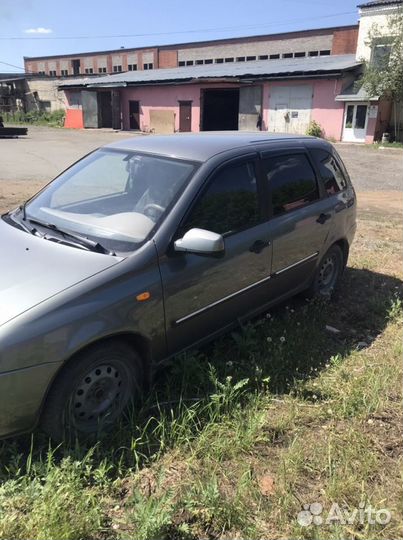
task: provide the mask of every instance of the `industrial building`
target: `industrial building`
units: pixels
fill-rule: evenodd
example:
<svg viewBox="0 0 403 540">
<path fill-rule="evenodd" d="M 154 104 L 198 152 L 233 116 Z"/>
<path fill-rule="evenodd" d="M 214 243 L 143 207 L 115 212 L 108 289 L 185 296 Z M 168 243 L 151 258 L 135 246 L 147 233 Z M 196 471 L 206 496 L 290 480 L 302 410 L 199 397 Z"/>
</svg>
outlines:
<svg viewBox="0 0 403 540">
<path fill-rule="evenodd" d="M 348 26 L 236 38 L 141 48 L 122 48 L 114 50 L 42 57 L 24 57 L 24 66 L 27 73 L 57 77 L 72 77 L 82 75 L 91 76 L 124 72 L 228 63 L 236 63 L 270 59 L 314 57 L 335 54 L 344 54 L 355 53 L 358 34 L 358 25 Z"/>
<path fill-rule="evenodd" d="M 312 120 L 320 124 L 327 138 L 352 142 L 372 142 L 381 138 L 383 132 L 392 128 L 393 121 L 402 122 L 401 111 L 392 112 L 392 103 L 375 96 L 368 97 L 358 83 L 364 60 L 371 61 L 380 54 L 388 54 L 387 18 L 402 8 L 403 0 L 376 0 L 359 5 L 360 24 L 351 26 L 174 45 L 42 58 L 25 58 L 26 69 L 50 75 L 56 82 L 66 101 L 66 127 L 75 128 L 111 127 L 118 129 L 165 133 L 180 131 L 238 130 L 263 130 L 273 132 L 304 133 Z M 373 23 L 384 29 L 386 38 L 371 46 L 368 41 L 368 33 Z"/>
</svg>

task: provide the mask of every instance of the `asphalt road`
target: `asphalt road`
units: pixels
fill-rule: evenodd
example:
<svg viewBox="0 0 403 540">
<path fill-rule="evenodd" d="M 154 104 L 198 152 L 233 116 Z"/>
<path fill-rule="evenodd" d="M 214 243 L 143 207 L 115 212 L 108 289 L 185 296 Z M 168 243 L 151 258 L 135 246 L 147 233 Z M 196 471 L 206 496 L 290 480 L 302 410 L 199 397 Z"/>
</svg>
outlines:
<svg viewBox="0 0 403 540">
<path fill-rule="evenodd" d="M 17 139 L 0 139 L 0 211 L 24 200 L 85 154 L 104 144 L 131 137 L 142 136 L 133 133 L 108 130 L 71 130 L 42 127 L 29 127 L 28 136 Z M 338 144 L 336 146 L 344 161 L 357 191 L 402 191 L 403 183 L 403 150 L 378 149 L 364 145 Z"/>
</svg>

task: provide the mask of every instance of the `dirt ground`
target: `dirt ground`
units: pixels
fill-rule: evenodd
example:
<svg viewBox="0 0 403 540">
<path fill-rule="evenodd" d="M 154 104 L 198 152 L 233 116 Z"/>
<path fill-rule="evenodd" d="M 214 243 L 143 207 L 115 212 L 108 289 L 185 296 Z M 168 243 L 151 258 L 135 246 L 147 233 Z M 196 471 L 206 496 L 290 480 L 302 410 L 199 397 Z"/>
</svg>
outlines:
<svg viewBox="0 0 403 540">
<path fill-rule="evenodd" d="M 0 212 L 4 212 L 16 206 L 31 196 L 71 164 L 87 153 L 104 144 L 139 135 L 128 132 L 108 130 L 71 130 L 40 127 L 29 127 L 28 136 L 17 139 L 0 139 Z M 351 176 L 358 195 L 359 208 L 363 216 L 373 212 L 400 216 L 403 209 L 403 152 L 395 149 L 378 149 L 362 145 L 344 144 L 337 144 L 337 149 L 341 155 Z"/>
</svg>

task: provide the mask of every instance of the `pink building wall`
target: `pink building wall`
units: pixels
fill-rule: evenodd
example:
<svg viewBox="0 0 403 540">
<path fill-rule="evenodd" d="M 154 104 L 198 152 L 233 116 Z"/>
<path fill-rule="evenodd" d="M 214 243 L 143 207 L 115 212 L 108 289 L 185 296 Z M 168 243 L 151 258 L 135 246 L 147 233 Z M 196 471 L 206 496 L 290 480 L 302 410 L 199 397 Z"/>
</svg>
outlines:
<svg viewBox="0 0 403 540">
<path fill-rule="evenodd" d="M 277 81 L 264 83 L 263 88 L 263 130 L 269 129 L 270 88 L 274 87 L 304 85 L 311 85 L 313 88 L 313 93 L 311 119 L 319 123 L 322 127 L 325 133 L 325 137 L 341 140 L 344 111 L 344 103 L 335 101 L 335 97 L 341 92 L 342 83 L 341 79 L 303 79 L 299 81 Z"/>
<path fill-rule="evenodd" d="M 121 101 L 123 124 L 123 129 L 130 130 L 129 117 L 129 100 L 138 100 L 140 103 L 140 129 L 147 132 L 150 128 L 150 110 L 173 110 L 175 114 L 175 131 L 179 131 L 179 101 L 192 101 L 192 106 L 191 127 L 192 131 L 197 132 L 200 130 L 200 85 L 160 86 L 148 87 L 126 88 L 121 91 Z"/>
<path fill-rule="evenodd" d="M 150 127 L 150 110 L 173 110 L 175 114 L 175 131 L 179 131 L 179 101 L 192 101 L 192 115 L 191 124 L 193 133 L 200 131 L 200 99 L 202 88 L 225 88 L 236 87 L 240 85 L 234 84 L 211 85 L 207 84 L 192 84 L 190 85 L 181 85 L 127 88 L 121 90 L 122 115 L 123 119 L 123 129 L 129 130 L 129 100 L 138 100 L 140 104 L 140 130 L 148 131 Z M 341 92 L 342 80 L 320 79 L 315 80 L 306 79 L 299 81 L 283 81 L 263 83 L 263 130 L 270 129 L 269 122 L 269 96 L 271 87 L 309 84 L 313 86 L 313 95 L 311 119 L 316 121 L 323 127 L 326 137 L 341 140 L 344 110 L 344 103 L 335 101 L 335 97 Z"/>
<path fill-rule="evenodd" d="M 148 131 L 150 126 L 150 110 L 173 110 L 175 114 L 175 131 L 179 131 L 179 101 L 192 101 L 191 126 L 192 132 L 199 132 L 201 120 L 200 115 L 200 100 L 203 89 L 213 88 L 216 89 L 239 88 L 238 84 L 225 83 L 216 85 L 206 84 L 201 84 L 154 86 L 152 87 L 148 86 L 132 88 L 126 88 L 121 90 L 121 100 L 123 129 L 129 130 L 129 100 L 138 100 L 140 103 L 140 129 L 144 131 Z"/>
<path fill-rule="evenodd" d="M 335 101 L 336 96 L 342 92 L 342 79 L 332 80 L 322 80 L 315 81 L 314 86 L 314 91 L 312 111 L 312 119 L 319 123 L 323 127 L 325 137 L 334 139 L 340 141 L 342 136 L 344 113 L 344 102 Z"/>
</svg>

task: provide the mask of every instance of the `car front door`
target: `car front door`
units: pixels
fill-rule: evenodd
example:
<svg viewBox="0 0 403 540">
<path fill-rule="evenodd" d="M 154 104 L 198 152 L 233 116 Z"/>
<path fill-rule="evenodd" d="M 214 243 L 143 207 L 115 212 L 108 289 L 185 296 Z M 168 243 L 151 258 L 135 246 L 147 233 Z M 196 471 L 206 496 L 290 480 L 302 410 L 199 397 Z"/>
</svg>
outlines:
<svg viewBox="0 0 403 540">
<path fill-rule="evenodd" d="M 224 164 L 211 175 L 185 215 L 174 239 L 180 238 L 192 228 L 200 228 L 220 234 L 224 237 L 225 251 L 216 255 L 176 252 L 172 244 L 165 255 L 160 258 L 160 267 L 164 293 L 167 341 L 169 353 L 175 352 L 214 334 L 260 306 L 268 295 L 271 260 L 271 247 L 268 224 L 261 207 L 261 188 L 256 169 L 256 157 Z"/>
<path fill-rule="evenodd" d="M 278 154 L 269 152 L 263 154 L 262 165 L 263 175 L 267 182 L 269 193 L 270 207 L 270 238 L 273 244 L 271 273 L 273 278 L 271 285 L 275 296 L 279 297 L 308 284 L 312 278 L 318 259 L 322 255 L 333 217 L 333 204 L 326 196 L 322 186 L 318 182 L 313 168 L 305 150 L 299 148 Z"/>
</svg>

